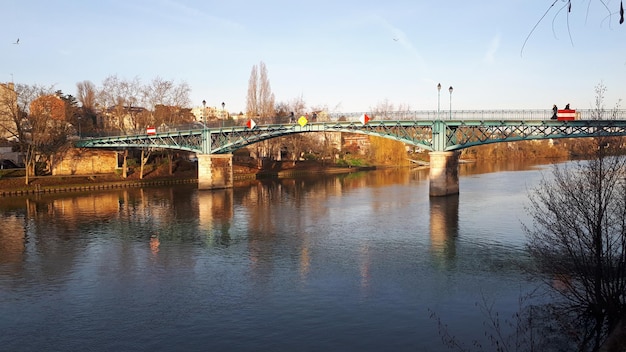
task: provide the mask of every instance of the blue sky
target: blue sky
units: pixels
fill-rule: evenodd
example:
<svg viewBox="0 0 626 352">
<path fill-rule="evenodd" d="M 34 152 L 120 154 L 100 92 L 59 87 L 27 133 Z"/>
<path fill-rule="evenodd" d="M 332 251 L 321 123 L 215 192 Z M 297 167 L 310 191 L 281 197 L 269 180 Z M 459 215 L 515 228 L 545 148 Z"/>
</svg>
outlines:
<svg viewBox="0 0 626 352">
<path fill-rule="evenodd" d="M 264 61 L 276 101 L 288 102 L 302 98 L 309 108 L 326 107 L 331 111 L 354 112 L 370 110 L 383 102 L 416 110 L 448 109 L 451 102 L 452 109 L 546 109 L 571 103 L 572 108 L 590 108 L 594 103 L 596 85 L 601 82 L 607 87 L 606 104 L 610 108 L 626 96 L 626 24 L 618 25 L 618 0 L 604 0 L 614 13 L 612 18 L 599 0 L 572 0 L 572 12 L 557 11 L 566 4 L 558 0 L 524 45 L 526 38 L 553 1 L 503 0 L 460 1 L 387 0 L 383 1 L 353 0 L 324 0 L 303 2 L 292 0 L 241 1 L 159 0 L 3 0 L 3 29 L 0 33 L 0 82 L 52 85 L 66 93 L 75 95 L 77 81 L 89 80 L 98 86 L 110 74 L 129 80 L 138 77 L 146 84 L 156 77 L 190 84 L 194 106 L 206 99 L 207 105 L 218 106 L 224 101 L 228 111 L 235 112 L 245 110 L 248 82 L 252 66 Z M 443 85 L 439 99 L 436 84 Z M 448 86 L 454 87 L 451 98 Z"/>
</svg>

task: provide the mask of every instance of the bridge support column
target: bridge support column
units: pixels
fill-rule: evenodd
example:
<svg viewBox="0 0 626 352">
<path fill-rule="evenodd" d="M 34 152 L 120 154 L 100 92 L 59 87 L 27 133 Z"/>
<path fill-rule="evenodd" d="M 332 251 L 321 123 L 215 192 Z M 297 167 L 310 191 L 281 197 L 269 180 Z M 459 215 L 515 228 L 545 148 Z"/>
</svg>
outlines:
<svg viewBox="0 0 626 352">
<path fill-rule="evenodd" d="M 198 154 L 198 189 L 214 189 L 233 188 L 233 171 L 232 154 Z"/>
<path fill-rule="evenodd" d="M 459 156 L 459 152 L 455 151 L 449 152 L 430 152 L 430 170 L 429 174 L 430 182 L 430 197 L 453 195 L 459 193 L 458 164 Z"/>
</svg>

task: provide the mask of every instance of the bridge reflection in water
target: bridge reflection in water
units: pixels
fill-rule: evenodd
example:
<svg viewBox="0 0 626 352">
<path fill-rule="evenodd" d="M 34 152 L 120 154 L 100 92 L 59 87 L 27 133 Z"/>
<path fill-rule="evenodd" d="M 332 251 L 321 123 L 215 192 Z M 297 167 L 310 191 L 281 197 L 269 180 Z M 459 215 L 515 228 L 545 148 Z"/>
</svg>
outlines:
<svg viewBox="0 0 626 352">
<path fill-rule="evenodd" d="M 220 189 L 218 190 L 199 192 L 197 193 L 198 215 L 198 223 L 200 231 L 206 231 L 207 238 L 213 238 L 221 245 L 227 246 L 230 242 L 231 238 L 230 230 L 234 215 L 234 206 L 233 189 Z"/>
<path fill-rule="evenodd" d="M 441 265 L 448 265 L 452 263 L 456 256 L 456 242 L 459 232 L 459 194 L 446 197 L 430 197 L 430 235 L 431 251 L 433 255 Z"/>
</svg>

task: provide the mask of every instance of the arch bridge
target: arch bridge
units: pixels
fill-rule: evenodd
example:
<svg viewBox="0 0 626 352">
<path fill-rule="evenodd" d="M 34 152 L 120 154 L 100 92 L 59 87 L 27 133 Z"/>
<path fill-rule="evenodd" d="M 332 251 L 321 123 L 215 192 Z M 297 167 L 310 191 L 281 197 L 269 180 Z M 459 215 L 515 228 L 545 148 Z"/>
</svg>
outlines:
<svg viewBox="0 0 626 352">
<path fill-rule="evenodd" d="M 519 120 L 511 119 L 457 120 L 384 119 L 366 121 L 332 121 L 280 124 L 257 125 L 252 128 L 243 126 L 190 129 L 184 129 L 173 131 L 165 131 L 153 134 L 141 134 L 82 139 L 75 142 L 76 147 L 85 148 L 166 148 L 194 152 L 198 155 L 198 182 L 201 189 L 225 188 L 232 187 L 232 152 L 238 149 L 265 140 L 300 133 L 322 133 L 339 132 L 365 134 L 396 140 L 426 150 L 430 151 L 430 196 L 439 196 L 458 193 L 458 151 L 469 147 L 493 143 L 529 140 L 607 136 L 626 136 L 626 119 L 591 120 L 585 119 L 565 121 L 535 119 Z"/>
</svg>

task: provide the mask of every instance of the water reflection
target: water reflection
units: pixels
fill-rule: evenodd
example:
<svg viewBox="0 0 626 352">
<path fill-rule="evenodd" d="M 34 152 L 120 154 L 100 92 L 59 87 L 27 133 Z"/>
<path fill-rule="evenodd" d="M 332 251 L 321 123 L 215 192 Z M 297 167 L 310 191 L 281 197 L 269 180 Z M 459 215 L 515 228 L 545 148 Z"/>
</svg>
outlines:
<svg viewBox="0 0 626 352">
<path fill-rule="evenodd" d="M 512 159 L 510 160 L 499 160 L 496 162 L 487 160 L 463 162 L 459 163 L 459 175 L 474 175 L 490 173 L 531 170 L 544 167 L 553 164 L 567 161 L 564 159 L 540 159 L 530 162 L 524 159 Z"/>
<path fill-rule="evenodd" d="M 471 309 L 486 287 L 500 297 L 517 298 L 520 276 L 512 264 L 505 271 L 497 264 L 515 262 L 520 234 L 517 223 L 503 219 L 520 210 L 516 201 L 501 207 L 500 198 L 513 199 L 526 191 L 510 174 L 504 186 L 484 195 L 484 178 L 474 176 L 459 196 L 438 198 L 428 197 L 428 170 L 389 169 L 372 172 L 278 180 L 253 180 L 225 190 L 200 191 L 193 185 L 2 199 L 0 208 L 0 310 L 4 315 L 0 322 L 0 345 L 10 350 L 161 350 L 199 350 L 198 345 L 213 350 L 297 350 L 393 350 L 398 351 L 441 350 L 435 327 L 425 310 L 433 307 L 446 318 L 472 328 L 466 332 L 470 337 L 482 332 Z M 479 218 L 474 207 L 487 211 L 494 203 L 501 215 Z M 89 334 L 106 329 L 106 336 Z"/>
<path fill-rule="evenodd" d="M 170 242 L 198 241 L 208 246 L 229 246 L 237 235 L 232 234 L 233 221 L 237 221 L 239 228 L 245 227 L 251 262 L 256 263 L 273 259 L 271 243 L 277 240 L 278 234 L 294 234 L 298 240 L 300 271 L 304 279 L 310 269 L 310 249 L 312 234 L 298 230 L 343 214 L 330 212 L 324 201 L 330 197 L 338 197 L 371 186 L 371 194 L 365 204 L 374 212 L 387 212 L 390 206 L 400 208 L 409 206 L 410 197 L 384 198 L 389 191 L 387 185 L 407 185 L 413 182 L 426 182 L 428 177 L 428 170 L 389 169 L 378 172 L 363 172 L 327 177 L 312 176 L 296 179 L 251 181 L 244 187 L 211 191 L 197 191 L 195 187 L 128 189 L 111 192 L 101 192 L 5 198 L 0 206 L 3 225 L 0 229 L 0 263 L 20 264 L 26 261 L 29 251 L 54 258 L 62 251 L 69 267 L 85 246 L 102 241 L 99 235 L 105 233 L 110 237 L 118 239 L 123 246 L 126 240 L 143 242 L 155 258 L 164 244 Z M 443 199 L 432 199 L 431 204 L 431 228 L 433 248 L 444 253 L 446 258 L 454 257 L 453 245 L 444 238 L 453 238 L 451 220 L 450 205 L 443 204 Z M 368 276 L 369 244 L 362 243 L 359 250 L 362 261 L 361 275 L 365 286 Z M 277 213 L 285 207 L 297 212 L 292 216 L 282 216 Z M 53 268 L 61 270 L 63 263 L 57 261 Z"/>
<path fill-rule="evenodd" d="M 2 226 L 0 226 L 0 264 L 15 264 L 20 263 L 24 260 L 24 256 L 26 248 L 26 233 L 24 221 L 24 217 L 14 213 L 9 213 L 2 217 Z"/>
<path fill-rule="evenodd" d="M 453 266 L 456 255 L 456 242 L 459 230 L 459 195 L 452 195 L 445 197 L 430 197 L 430 231 L 431 251 L 439 264 L 445 267 Z"/>
<path fill-rule="evenodd" d="M 210 191 L 199 191 L 197 196 L 199 221 L 200 229 L 209 229 L 208 237 L 215 237 L 218 244 L 224 246 L 228 246 L 231 241 L 230 229 L 234 214 L 234 202 L 233 189 L 222 189 Z"/>
<path fill-rule="evenodd" d="M 312 176 L 295 179 L 250 181 L 236 188 L 210 191 L 197 191 L 193 185 L 169 188 L 126 189 L 121 191 L 5 198 L 0 206 L 3 224 L 0 228 L 0 263 L 23 263 L 29 250 L 48 255 L 54 250 L 69 253 L 81 250 L 87 242 L 100 240 L 93 236 L 105 232 L 115 237 L 144 242 L 153 254 L 157 255 L 165 242 L 197 241 L 208 246 L 229 246 L 235 241 L 245 240 L 248 244 L 252 263 L 273 259 L 273 247 L 266 245 L 280 238 L 279 234 L 294 234 L 298 240 L 300 273 L 304 279 L 310 269 L 311 238 L 316 234 L 307 233 L 306 228 L 321 222 L 338 221 L 350 221 L 350 217 L 357 215 L 359 204 L 333 213 L 324 200 L 350 194 L 367 187 L 369 193 L 363 203 L 371 212 L 385 212 L 410 206 L 411 198 L 395 196 L 388 185 L 406 185 L 428 181 L 428 169 L 391 169 L 374 172 L 354 173 L 329 177 Z M 429 203 L 430 244 L 432 252 L 442 265 L 453 265 L 456 254 L 456 240 L 459 230 L 459 196 L 429 198 L 421 194 Z M 499 167 L 483 163 L 462 164 L 461 175 L 490 172 L 495 169 L 530 168 L 516 163 Z M 361 243 L 359 251 L 362 259 L 362 278 L 367 283 L 370 250 L 368 243 Z M 233 226 L 246 231 L 245 239 L 233 232 Z M 292 210 L 293 215 L 283 216 L 285 207 Z"/>
</svg>

